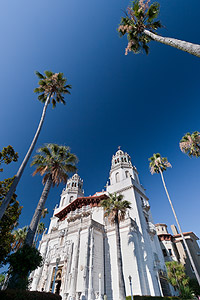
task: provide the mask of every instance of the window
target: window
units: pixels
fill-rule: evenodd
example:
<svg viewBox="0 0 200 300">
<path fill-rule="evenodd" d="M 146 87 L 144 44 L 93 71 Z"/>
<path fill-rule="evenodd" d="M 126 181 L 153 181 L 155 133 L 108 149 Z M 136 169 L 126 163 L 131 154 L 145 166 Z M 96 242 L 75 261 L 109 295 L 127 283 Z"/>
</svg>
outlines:
<svg viewBox="0 0 200 300">
<path fill-rule="evenodd" d="M 122 163 L 123 161 L 123 156 L 121 159 Z"/>
<path fill-rule="evenodd" d="M 130 175 L 129 171 L 125 171 L 126 178 L 130 177 Z"/>
<path fill-rule="evenodd" d="M 119 182 L 119 175 L 118 171 L 115 175 L 116 181 L 117 182 Z"/>
<path fill-rule="evenodd" d="M 69 204 L 70 203 L 73 201 L 73 196 L 70 196 Z"/>
<path fill-rule="evenodd" d="M 63 197 L 61 206 L 63 206 L 65 201 L 65 197 Z"/>
<path fill-rule="evenodd" d="M 162 249 L 162 251 L 165 258 L 167 256 L 167 252 L 166 249 Z"/>
<path fill-rule="evenodd" d="M 138 182 L 138 178 L 135 172 L 134 174 L 134 178 L 137 183 L 140 183 Z"/>
<path fill-rule="evenodd" d="M 171 255 L 172 257 L 172 250 L 170 249 L 168 249 L 170 257 Z"/>
<path fill-rule="evenodd" d="M 145 206 L 145 202 L 143 198 L 141 196 L 140 199 L 141 197 L 142 206 L 144 207 Z"/>
</svg>

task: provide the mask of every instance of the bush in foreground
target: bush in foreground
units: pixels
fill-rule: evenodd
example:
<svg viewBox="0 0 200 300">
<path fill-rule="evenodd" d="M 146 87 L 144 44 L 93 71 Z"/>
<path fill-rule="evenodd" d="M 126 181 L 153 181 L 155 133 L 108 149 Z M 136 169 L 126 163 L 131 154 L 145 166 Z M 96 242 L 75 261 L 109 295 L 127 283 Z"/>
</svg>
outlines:
<svg viewBox="0 0 200 300">
<path fill-rule="evenodd" d="M 9 289 L 1 291 L 0 292 L 0 299 L 5 300 L 61 300 L 62 298 L 62 297 L 56 294 L 49 293 L 43 292 L 32 291 L 16 290 Z"/>
<path fill-rule="evenodd" d="M 180 298 L 178 297 L 169 297 L 153 296 L 133 296 L 133 299 L 136 300 L 180 300 Z M 131 300 L 131 296 L 127 296 L 126 299 L 127 300 Z"/>
</svg>

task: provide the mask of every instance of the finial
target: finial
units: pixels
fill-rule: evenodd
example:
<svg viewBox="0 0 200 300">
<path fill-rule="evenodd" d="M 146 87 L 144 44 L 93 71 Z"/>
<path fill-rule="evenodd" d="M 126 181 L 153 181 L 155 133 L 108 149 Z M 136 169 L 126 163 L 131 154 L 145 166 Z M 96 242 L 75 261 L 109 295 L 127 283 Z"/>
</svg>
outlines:
<svg viewBox="0 0 200 300">
<path fill-rule="evenodd" d="M 121 146 L 118 146 L 118 150 L 122 149 L 121 148 Z"/>
</svg>

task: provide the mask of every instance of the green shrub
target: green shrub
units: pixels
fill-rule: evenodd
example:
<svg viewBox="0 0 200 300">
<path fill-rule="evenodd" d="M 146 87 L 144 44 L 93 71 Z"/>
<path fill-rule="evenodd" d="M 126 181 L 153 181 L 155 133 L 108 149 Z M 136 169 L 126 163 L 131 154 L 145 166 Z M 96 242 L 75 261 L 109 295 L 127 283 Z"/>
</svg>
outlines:
<svg viewBox="0 0 200 300">
<path fill-rule="evenodd" d="M 175 299 L 180 300 L 180 298 L 178 297 L 169 297 L 153 296 L 133 296 L 133 300 L 177 300 Z M 126 299 L 127 300 L 131 300 L 131 296 L 127 296 Z"/>
<path fill-rule="evenodd" d="M 18 290 L 6 289 L 8 290 L 0 291 L 0 299 L 5 300 L 61 300 L 62 298 L 62 297 L 56 294 L 48 293 L 44 292 L 30 291 Z"/>
</svg>

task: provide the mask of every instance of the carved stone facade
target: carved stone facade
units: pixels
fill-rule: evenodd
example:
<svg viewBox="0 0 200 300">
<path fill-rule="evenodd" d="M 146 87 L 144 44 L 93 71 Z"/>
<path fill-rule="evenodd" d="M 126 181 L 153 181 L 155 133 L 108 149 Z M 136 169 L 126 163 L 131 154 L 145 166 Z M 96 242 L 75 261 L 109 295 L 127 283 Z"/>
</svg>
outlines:
<svg viewBox="0 0 200 300">
<path fill-rule="evenodd" d="M 137 169 L 132 165 L 130 156 L 119 149 L 113 157 L 111 166 L 110 177 L 110 184 L 107 182 L 106 191 L 99 193 L 89 197 L 84 197 L 84 193 L 82 189 L 83 182 L 77 174 L 70 179 L 62 193 L 59 207 L 56 208 L 50 223 L 48 233 L 44 234 L 40 243 L 39 249 L 44 259 L 44 265 L 32 274 L 33 282 L 32 280 L 31 290 L 48 291 L 52 291 L 53 281 L 55 277 L 54 292 L 58 293 L 62 296 L 63 300 L 89 300 L 100 299 L 99 294 L 99 280 L 101 280 L 101 286 L 102 296 L 107 295 L 107 300 L 115 300 L 119 299 L 118 279 L 118 268 L 117 264 L 115 230 L 113 225 L 109 224 L 108 220 L 104 218 L 104 213 L 102 208 L 98 204 L 103 198 L 107 197 L 108 193 L 114 193 L 123 194 L 125 199 L 131 202 L 132 207 L 127 213 L 125 221 L 120 223 L 121 250 L 122 250 L 123 270 L 127 295 L 130 295 L 129 275 L 132 277 L 133 287 L 133 294 L 138 295 L 166 295 L 170 293 L 170 288 L 165 280 L 166 269 L 164 260 L 152 218 L 148 199 L 145 194 L 145 191 L 139 181 Z"/>
</svg>

